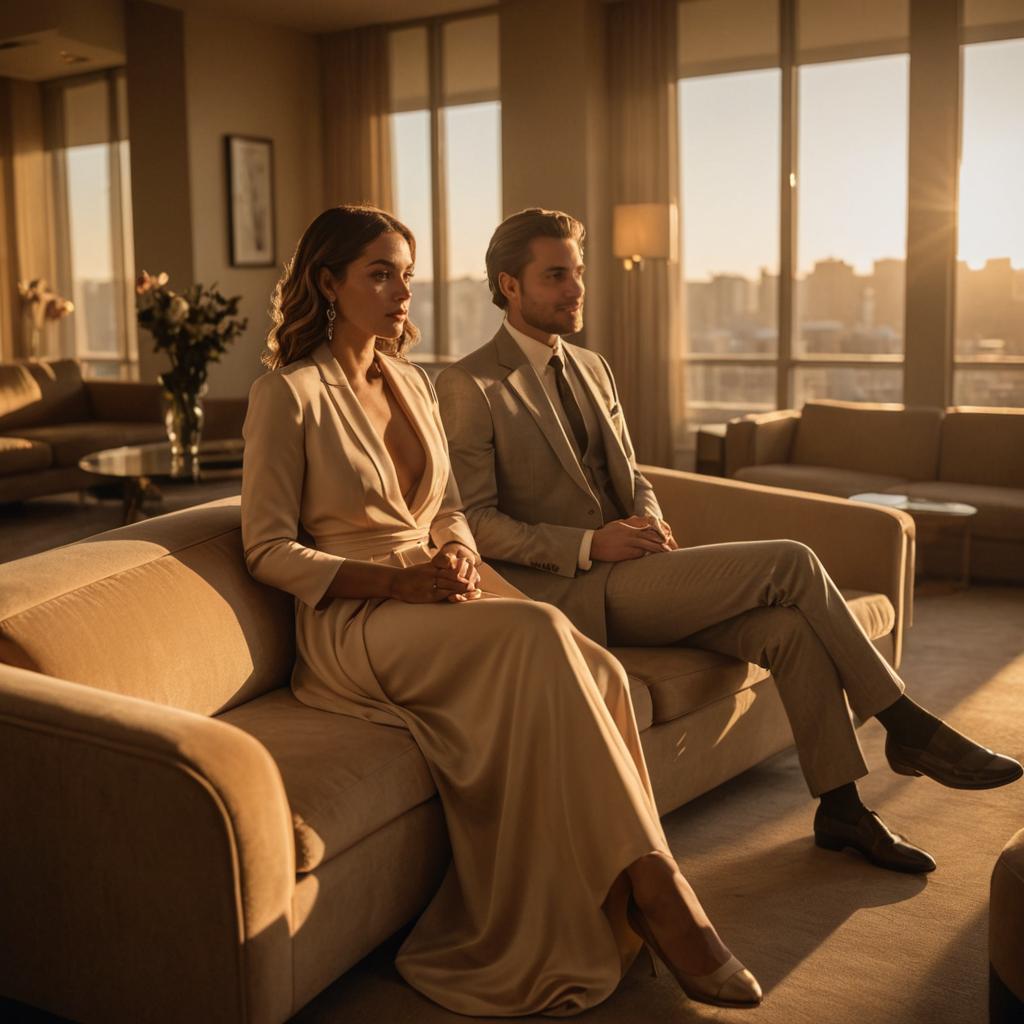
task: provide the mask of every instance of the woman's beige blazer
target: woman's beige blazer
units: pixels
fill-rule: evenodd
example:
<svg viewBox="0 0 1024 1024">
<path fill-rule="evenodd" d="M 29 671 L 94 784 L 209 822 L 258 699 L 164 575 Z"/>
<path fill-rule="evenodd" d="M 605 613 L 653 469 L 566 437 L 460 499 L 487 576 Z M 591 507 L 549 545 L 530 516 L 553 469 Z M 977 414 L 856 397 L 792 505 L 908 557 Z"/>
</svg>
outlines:
<svg viewBox="0 0 1024 1024">
<path fill-rule="evenodd" d="M 382 440 L 370 422 L 328 346 L 323 343 L 310 357 L 260 377 L 252 386 L 246 423 L 242 502 L 242 531 L 247 565 L 257 579 L 291 593 L 311 607 L 318 606 L 344 558 L 393 561 L 395 553 L 458 541 L 475 550 L 475 543 L 460 506 L 434 392 L 425 372 L 410 362 L 381 354 L 379 361 L 388 384 L 401 403 L 425 450 L 426 462 L 423 477 L 409 505 L 404 501 L 394 467 Z"/>
</svg>

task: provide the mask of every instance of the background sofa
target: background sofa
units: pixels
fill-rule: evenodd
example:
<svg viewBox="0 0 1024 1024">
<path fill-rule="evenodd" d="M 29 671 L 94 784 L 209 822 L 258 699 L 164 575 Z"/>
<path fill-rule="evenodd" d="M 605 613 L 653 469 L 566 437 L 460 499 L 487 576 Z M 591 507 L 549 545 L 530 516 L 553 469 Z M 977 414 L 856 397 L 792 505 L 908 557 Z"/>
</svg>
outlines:
<svg viewBox="0 0 1024 1024">
<path fill-rule="evenodd" d="M 294 655 L 293 599 L 252 580 L 244 565 L 237 498 L 150 520 L 0 566 L 0 819 L 5 825 L 0 862 L 0 994 L 79 1021 L 281 1022 L 423 908 L 445 872 L 449 855 L 443 816 L 427 766 L 406 731 L 318 711 L 298 703 L 287 688 Z M 812 545 L 848 596 L 861 623 L 891 660 L 897 663 L 910 606 L 907 570 L 912 524 L 902 512 L 647 467 L 680 544 L 789 536 Z M 793 742 L 774 684 L 763 668 L 698 650 L 653 647 L 617 650 L 629 671 L 634 704 L 659 808 L 667 813 Z"/>
<path fill-rule="evenodd" d="M 802 411 L 788 410 L 740 418 L 729 423 L 726 434 L 726 475 L 740 480 L 846 497 L 859 492 L 905 493 L 930 500 L 963 502 L 977 507 L 978 513 L 971 521 L 971 577 L 999 581 L 1024 582 L 1024 410 L 953 407 L 947 409 L 911 408 L 895 405 L 824 401 L 805 404 Z"/>
<path fill-rule="evenodd" d="M 0 502 L 19 501 L 44 495 L 80 489 L 103 479 L 78 468 L 78 460 L 88 454 L 105 448 L 167 440 L 163 420 L 162 387 L 158 384 L 82 379 L 80 365 L 73 359 L 30 361 L 0 364 Z M 207 399 L 204 435 L 206 439 L 240 437 L 246 400 Z"/>
</svg>

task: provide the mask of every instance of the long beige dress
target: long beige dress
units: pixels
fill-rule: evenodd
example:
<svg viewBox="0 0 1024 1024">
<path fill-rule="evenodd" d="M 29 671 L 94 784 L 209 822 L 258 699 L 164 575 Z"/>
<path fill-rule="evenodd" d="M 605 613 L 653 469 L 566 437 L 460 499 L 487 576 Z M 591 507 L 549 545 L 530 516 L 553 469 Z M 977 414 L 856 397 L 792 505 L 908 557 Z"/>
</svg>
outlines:
<svg viewBox="0 0 1024 1024">
<path fill-rule="evenodd" d="M 384 377 L 419 437 L 427 459 L 423 478 L 406 504 L 392 461 L 326 344 L 311 357 L 261 377 L 252 387 L 246 425 L 241 517 L 247 564 L 255 577 L 296 596 L 297 659 L 291 684 L 297 699 L 313 707 L 409 729 L 430 766 L 445 812 L 453 855 L 449 872 L 396 958 L 399 971 L 419 991 L 453 1011 L 473 1015 L 574 1014 L 601 1001 L 614 990 L 639 945 L 625 921 L 626 884 L 619 876 L 628 864 L 651 850 L 667 850 L 646 771 L 624 673 L 619 663 L 551 606 L 510 596 L 496 573 L 485 574 L 486 599 L 462 603 L 410 604 L 394 600 L 324 600 L 327 588 L 345 557 L 405 566 L 429 560 L 433 547 L 454 540 L 476 547 L 460 509 L 433 389 L 422 370 L 404 360 L 381 356 Z"/>
</svg>

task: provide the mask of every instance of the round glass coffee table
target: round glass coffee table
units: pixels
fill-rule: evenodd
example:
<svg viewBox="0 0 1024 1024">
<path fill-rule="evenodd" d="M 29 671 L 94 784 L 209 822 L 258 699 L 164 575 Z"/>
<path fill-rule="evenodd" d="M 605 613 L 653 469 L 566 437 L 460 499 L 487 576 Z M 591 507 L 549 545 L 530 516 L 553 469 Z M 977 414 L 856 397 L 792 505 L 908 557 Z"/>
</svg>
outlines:
<svg viewBox="0 0 1024 1024">
<path fill-rule="evenodd" d="M 849 496 L 851 500 L 893 508 L 907 512 L 914 519 L 917 531 L 917 539 L 925 545 L 952 535 L 959 543 L 960 575 L 953 582 L 956 587 L 968 587 L 970 580 L 970 555 L 971 521 L 978 511 L 976 507 L 965 503 L 936 501 L 905 494 L 897 494 L 866 492 Z M 917 575 L 921 575 L 923 566 L 921 544 L 916 546 L 916 561 Z"/>
<path fill-rule="evenodd" d="M 148 497 L 161 497 L 160 491 L 153 481 L 200 482 L 240 477 L 244 442 L 240 439 L 201 442 L 198 457 L 172 455 L 168 442 L 159 442 L 101 450 L 85 456 L 78 461 L 79 468 L 90 473 L 123 481 L 123 523 L 130 523 L 140 516 L 143 501 Z"/>
</svg>

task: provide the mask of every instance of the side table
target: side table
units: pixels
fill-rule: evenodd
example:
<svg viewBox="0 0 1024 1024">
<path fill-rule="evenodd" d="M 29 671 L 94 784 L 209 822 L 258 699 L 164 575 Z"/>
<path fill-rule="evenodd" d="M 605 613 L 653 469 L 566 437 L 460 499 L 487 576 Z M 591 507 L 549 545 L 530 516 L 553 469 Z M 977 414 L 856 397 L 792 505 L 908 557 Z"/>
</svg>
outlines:
<svg viewBox="0 0 1024 1024">
<path fill-rule="evenodd" d="M 917 531 L 916 562 L 917 575 L 922 576 L 924 562 L 922 547 L 950 535 L 960 542 L 960 574 L 953 582 L 954 587 L 965 588 L 970 584 L 970 555 L 971 521 L 978 511 L 976 507 L 965 503 L 936 501 L 914 497 L 910 495 L 867 492 L 850 496 L 850 500 L 879 505 L 906 511 L 914 519 Z"/>
<path fill-rule="evenodd" d="M 160 496 L 159 489 L 154 486 L 154 480 L 196 482 L 240 477 L 244 442 L 240 439 L 201 442 L 198 457 L 172 455 L 167 441 L 102 450 L 85 456 L 79 460 L 79 468 L 99 476 L 120 478 L 123 482 L 123 523 L 131 523 L 140 515 L 143 500 L 149 496 Z"/>
</svg>

